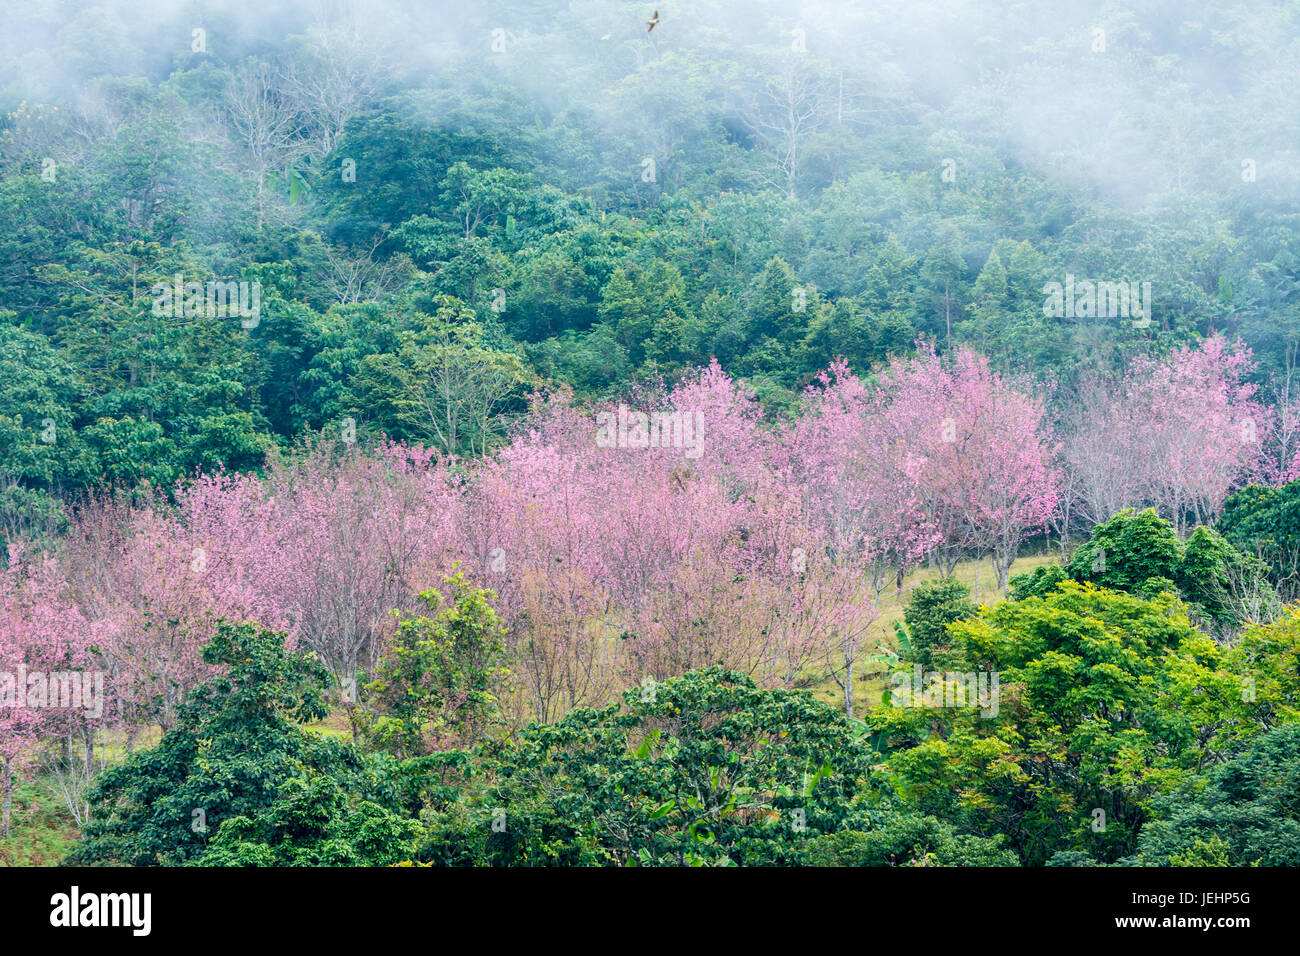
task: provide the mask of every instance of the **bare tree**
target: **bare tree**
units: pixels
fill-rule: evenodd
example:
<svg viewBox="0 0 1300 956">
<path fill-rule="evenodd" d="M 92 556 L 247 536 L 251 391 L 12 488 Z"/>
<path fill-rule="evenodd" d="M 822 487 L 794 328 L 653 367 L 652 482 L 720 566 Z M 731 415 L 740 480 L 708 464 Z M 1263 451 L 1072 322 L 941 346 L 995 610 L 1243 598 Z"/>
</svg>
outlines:
<svg viewBox="0 0 1300 956">
<path fill-rule="evenodd" d="M 265 222 L 267 202 L 266 186 L 268 176 L 287 169 L 308 150 L 303 135 L 305 124 L 303 115 L 282 89 L 277 70 L 267 62 L 250 60 L 237 67 L 228 78 L 225 93 L 227 119 L 237 141 L 244 149 L 247 167 L 256 180 L 259 230 Z"/>
<path fill-rule="evenodd" d="M 1273 440 L 1280 472 L 1285 474 L 1300 451 L 1300 387 L 1297 383 L 1297 349 L 1300 343 L 1288 341 L 1285 350 L 1285 367 L 1275 375 L 1271 384 L 1274 397 L 1274 406 L 1277 410 L 1277 430 Z"/>
<path fill-rule="evenodd" d="M 408 255 L 401 253 L 386 259 L 376 255 L 386 238 L 386 231 L 381 230 L 372 237 L 368 246 L 356 247 L 337 247 L 325 244 L 326 266 L 323 276 L 323 281 L 331 296 L 338 302 L 344 305 L 376 300 L 400 287 L 411 278 L 415 270 Z"/>
<path fill-rule="evenodd" d="M 108 759 L 103 753 L 95 754 L 92 743 L 87 745 L 82 753 L 67 747 L 52 759 L 49 768 L 54 787 L 78 827 L 83 827 L 90 819 L 90 810 L 87 793 L 95 777 L 108 767 Z"/>
<path fill-rule="evenodd" d="M 766 178 L 766 183 L 780 189 L 791 199 L 795 198 L 801 170 L 814 137 L 824 128 L 831 111 L 831 95 L 827 78 L 802 56 L 788 56 L 756 89 L 753 99 L 742 112 L 743 119 L 771 156 L 775 167 L 775 175 Z"/>
<path fill-rule="evenodd" d="M 297 108 L 306 123 L 308 148 L 313 156 L 322 157 L 333 151 L 348 120 L 370 104 L 387 74 L 379 50 L 364 39 L 354 18 L 344 22 L 320 23 L 309 31 L 310 39 L 288 63 L 281 73 L 285 94 Z"/>
<path fill-rule="evenodd" d="M 1102 523 L 1123 508 L 1147 503 L 1151 492 L 1141 489 L 1142 461 L 1147 452 L 1138 442 L 1135 422 L 1130 419 L 1131 410 L 1116 394 L 1121 384 L 1111 377 L 1097 376 L 1079 382 L 1064 428 L 1063 455 L 1076 492 L 1082 517 L 1091 525 Z"/>
<path fill-rule="evenodd" d="M 1283 601 L 1265 574 L 1263 562 L 1256 564 L 1246 561 L 1226 563 L 1223 580 L 1214 587 L 1215 595 L 1241 625 L 1267 624 L 1279 617 L 1283 611 Z M 1232 634 L 1228 633 L 1224 637 L 1231 638 Z"/>
</svg>

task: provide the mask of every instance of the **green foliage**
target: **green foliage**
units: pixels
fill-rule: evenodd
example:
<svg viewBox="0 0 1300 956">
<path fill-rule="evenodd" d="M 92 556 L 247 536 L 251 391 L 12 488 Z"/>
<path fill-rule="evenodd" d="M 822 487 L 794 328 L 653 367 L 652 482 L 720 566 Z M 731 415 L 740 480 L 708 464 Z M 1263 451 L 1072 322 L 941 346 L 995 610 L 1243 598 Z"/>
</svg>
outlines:
<svg viewBox="0 0 1300 956">
<path fill-rule="evenodd" d="M 389 866 L 408 857 L 418 824 L 368 800 L 355 798 L 344 791 L 337 776 L 308 772 L 286 778 L 277 786 L 275 799 L 252 817 L 242 814 L 222 821 L 202 854 L 187 863 L 196 866 Z"/>
<path fill-rule="evenodd" d="M 363 410 L 393 438 L 429 445 L 449 454 L 483 455 L 501 435 L 501 411 L 522 405 L 524 387 L 531 378 L 518 355 L 485 345 L 483 328 L 471 320 L 455 324 L 442 317 L 455 306 L 448 306 L 418 331 L 400 331 L 396 350 L 366 355 L 352 383 L 357 400 L 356 412 Z"/>
<path fill-rule="evenodd" d="M 912 590 L 903 612 L 909 638 L 909 647 L 903 658 L 930 667 L 935 650 L 950 643 L 948 625 L 956 621 L 973 617 L 979 609 L 970 599 L 970 590 L 965 584 L 951 580 L 922 583 Z"/>
<path fill-rule="evenodd" d="M 531 726 L 513 740 L 492 746 L 484 761 L 485 786 L 434 820 L 419 859 L 446 864 L 531 865 L 717 865 L 796 864 L 804 861 L 812 837 L 850 826 L 877 825 L 884 811 L 866 792 L 873 755 L 861 732 L 836 711 L 801 692 L 759 689 L 745 676 L 715 668 L 691 673 L 624 694 L 623 701 L 598 710 L 576 709 L 552 726 Z"/>
<path fill-rule="evenodd" d="M 1269 619 L 1278 609 L 1277 597 L 1267 580 L 1267 567 L 1255 556 L 1239 550 L 1212 528 L 1197 527 L 1185 542 L 1181 541 L 1173 524 L 1150 509 L 1139 512 L 1127 508 L 1093 529 L 1089 540 L 1080 545 L 1063 568 L 1039 567 L 1029 574 L 1015 576 L 1011 582 L 1011 596 L 1016 600 L 1049 594 L 1063 579 L 1089 583 L 1153 599 L 1163 591 L 1174 592 L 1190 605 L 1194 614 L 1216 628 L 1232 630 L 1249 620 Z"/>
<path fill-rule="evenodd" d="M 1214 767 L 1202 779 L 1154 802 L 1159 817 L 1143 827 L 1139 842 L 1139 860 L 1145 865 L 1200 866 L 1300 866 L 1300 723 L 1277 728 L 1251 742 L 1247 749 L 1223 765 Z"/>
<path fill-rule="evenodd" d="M 1286 722 L 1300 721 L 1300 610 L 1293 607 L 1274 621 L 1246 628 L 1229 652 L 1234 662 L 1234 669 L 1243 675 L 1242 695 L 1253 703 L 1259 720 L 1267 727 Z"/>
<path fill-rule="evenodd" d="M 1144 157 L 1126 157 L 1149 174 L 1099 178 L 1096 156 L 1074 143 L 1057 158 L 1069 175 L 1047 174 L 986 105 L 1008 95 L 1035 101 L 1043 73 L 1066 69 L 1078 26 L 1069 18 L 1010 17 L 961 53 L 963 77 L 999 77 L 996 98 L 981 78 L 957 96 L 932 97 L 930 74 L 902 64 L 883 88 L 871 68 L 832 46 L 790 65 L 761 44 L 721 44 L 704 30 L 651 57 L 606 54 L 621 42 L 587 44 L 581 19 L 521 17 L 540 44 L 571 55 L 542 87 L 472 56 L 449 55 L 439 69 L 383 75 L 384 52 L 337 47 L 314 35 L 230 37 L 219 58 L 187 56 L 142 66 L 120 44 L 108 60 L 67 45 L 86 24 L 73 24 L 55 49 L 32 52 L 66 65 L 67 83 L 41 90 L 11 57 L 11 111 L 0 126 L 0 271 L 5 291 L 0 379 L 0 470 L 27 490 L 77 491 L 105 482 L 170 482 L 199 468 L 256 469 L 262 453 L 353 416 L 368 439 L 382 432 L 477 455 L 523 407 L 521 391 L 550 378 L 588 396 L 717 360 L 779 413 L 819 369 L 842 357 L 860 374 L 926 335 L 947 349 L 966 343 L 1067 395 L 1082 371 L 1186 342 L 1230 320 L 1254 350 L 1264 376 L 1284 369 L 1300 336 L 1300 243 L 1277 178 L 1225 191 L 1214 121 L 1185 116 L 1159 77 L 1231 74 L 1240 59 L 1285 74 L 1286 64 L 1236 12 L 1189 13 L 1187 42 L 1160 44 L 1162 14 L 1139 5 L 1111 91 L 1130 90 L 1115 122 L 1158 131 L 1179 123 L 1176 186 Z M 1043 282 L 1064 276 L 1164 275 L 1151 328 L 1098 319 L 1064 322 L 1042 316 Z M 149 310 L 151 285 L 179 275 L 193 281 L 238 277 L 261 282 L 264 314 L 255 328 L 205 316 L 163 319 Z M 257 64 L 275 67 L 274 104 L 295 118 L 252 135 L 232 114 L 230 80 Z M 417 320 L 419 294 L 450 297 L 483 328 L 463 338 Z M 1248 117 L 1263 138 L 1286 128 L 1273 115 L 1242 110 L 1234 84 L 1208 91 L 1210 116 Z M 898 20 L 868 8 L 849 13 L 844 35 L 890 35 Z M 164 16 L 122 28 L 123 34 L 171 36 L 181 25 Z M 487 412 L 470 430 L 434 428 L 450 409 L 464 420 L 471 406 Z M 90 119 L 80 103 L 35 100 L 82 88 L 98 106 Z M 1249 551 L 1280 523 L 1269 520 L 1231 540 Z M 955 36 L 982 29 L 954 7 L 943 29 Z M 33 429 L 48 417 L 60 436 L 52 448 Z M 183 131 L 216 122 L 223 135 L 196 140 Z M 645 156 L 659 164 L 652 181 L 632 174 Z M 1152 56 L 1168 57 L 1169 71 L 1140 70 Z M 429 375 L 455 368 L 467 374 L 436 385 Z M 56 178 L 41 176 L 43 158 L 59 157 Z M 1205 26 L 1234 43 L 1200 43 Z M 1273 557 L 1276 583 L 1294 573 Z M 466 41 L 450 31 L 448 51 Z"/>
<path fill-rule="evenodd" d="M 375 747 L 404 757 L 428 754 L 440 740 L 472 740 L 481 736 L 497 711 L 496 694 L 506 676 L 505 628 L 491 605 L 495 594 L 469 585 L 460 571 L 445 579 L 449 596 L 432 589 L 419 596 L 433 616 L 410 616 L 399 624 L 392 643 L 377 667 L 375 680 L 366 686 L 373 711 L 366 728 L 367 740 Z"/>
<path fill-rule="evenodd" d="M 46 779 L 27 780 L 20 778 L 15 783 L 13 794 L 13 818 L 10 836 L 0 840 L 0 865 L 12 867 L 57 865 L 75 845 L 77 835 L 75 822 L 56 794 L 53 782 Z"/>
<path fill-rule="evenodd" d="M 1154 601 L 1067 581 L 1051 594 L 983 609 L 976 619 L 950 625 L 956 657 L 946 664 L 954 671 L 998 674 L 999 705 L 987 716 L 979 707 L 889 706 L 874 714 L 870 724 L 896 747 L 888 760 L 898 792 L 919 812 L 933 815 L 981 837 L 1005 834 L 1022 861 L 1038 866 L 1060 850 L 1080 850 L 1109 861 L 1131 852 L 1154 797 L 1175 787 L 1241 738 L 1258 733 L 1269 706 L 1262 700 L 1244 700 L 1242 664 L 1189 624 L 1169 595 Z M 1104 829 L 1093 829 L 1097 809 L 1105 813 Z"/>
<path fill-rule="evenodd" d="M 73 428 L 75 412 L 88 387 L 65 357 L 52 347 L 45 336 L 6 323 L 11 314 L 0 311 L 0 479 L 16 480 L 34 488 L 80 483 L 96 471 L 91 455 Z"/>
<path fill-rule="evenodd" d="M 1091 867 L 1101 865 L 1088 852 L 1079 850 L 1063 850 L 1056 853 L 1046 861 L 1045 866 L 1050 867 Z"/>
<path fill-rule="evenodd" d="M 1031 597 L 1043 597 L 1055 590 L 1061 582 L 1070 579 L 1064 570 L 1059 565 L 1049 564 L 1040 566 L 1029 572 L 1012 576 L 1009 582 L 1009 596 L 1011 600 L 1018 601 Z"/>
<path fill-rule="evenodd" d="M 1268 563 L 1271 580 L 1291 597 L 1297 590 L 1296 578 L 1300 573 L 1300 481 L 1292 481 L 1278 488 L 1261 485 L 1251 485 L 1236 492 L 1227 499 L 1215 528 L 1228 541 L 1241 550 L 1258 556 Z"/>
<path fill-rule="evenodd" d="M 808 851 L 809 865 L 824 866 L 874 867 L 894 866 L 997 867 L 1018 866 L 1019 862 L 1014 852 L 1002 847 L 1004 838 L 1000 836 L 990 839 L 957 833 L 952 826 L 933 817 L 924 817 L 914 814 L 900 814 L 891 818 L 878 830 L 870 832 L 845 831 L 821 835 L 814 839 Z"/>
<path fill-rule="evenodd" d="M 425 594 L 432 615 L 407 618 L 377 684 L 389 734 L 371 738 L 396 754 L 369 754 L 297 726 L 324 715 L 328 674 L 311 658 L 285 651 L 281 634 L 223 623 L 204 660 L 222 670 L 189 698 L 158 745 L 101 774 L 90 793 L 93 817 L 69 862 L 150 865 L 388 865 L 410 859 L 442 865 L 677 865 L 970 866 L 1126 864 L 1141 845 L 1142 859 L 1184 866 L 1293 861 L 1300 723 L 1300 614 L 1249 629 L 1226 651 L 1192 628 L 1168 594 L 1155 602 L 1071 582 L 1045 597 L 1003 603 L 947 624 L 952 646 L 942 666 L 997 671 L 1000 697 L 990 716 L 977 708 L 884 707 L 863 727 L 801 692 L 760 689 L 745 676 L 716 668 L 646 685 L 603 709 L 576 709 L 559 721 L 498 740 L 477 734 L 490 714 L 501 630 L 486 592 L 449 577 L 450 599 Z M 427 752 L 434 733 L 455 728 L 479 738 L 473 749 Z M 935 589 L 933 607 L 964 608 L 961 589 Z M 890 743 L 885 776 L 878 775 L 869 736 Z"/>
<path fill-rule="evenodd" d="M 1066 576 L 1075 581 L 1087 581 L 1112 590 L 1139 593 L 1150 578 L 1174 580 L 1180 577 L 1183 550 L 1174 525 L 1150 508 L 1137 513 L 1130 509 L 1121 512 L 1093 529 L 1089 540 L 1078 548 L 1064 568 Z"/>
<path fill-rule="evenodd" d="M 137 753 L 98 776 L 88 796 L 93 816 L 70 859 L 81 864 L 170 865 L 220 863 L 354 863 L 387 861 L 402 826 L 356 797 L 363 791 L 365 761 L 351 746 L 304 730 L 296 722 L 324 717 L 328 672 L 312 658 L 284 649 L 284 635 L 246 624 L 222 624 L 203 659 L 223 672 L 189 695 L 174 725 L 153 749 Z M 351 837 L 362 842 L 350 852 L 340 844 Z"/>
<path fill-rule="evenodd" d="M 1212 621 L 1218 624 L 1237 625 L 1246 620 L 1269 620 L 1280 608 L 1276 593 L 1268 580 L 1268 568 L 1261 559 L 1237 549 L 1215 530 L 1202 526 L 1196 528 L 1184 544 L 1182 559 L 1175 582 L 1181 592 L 1190 602 L 1203 608 Z"/>
</svg>

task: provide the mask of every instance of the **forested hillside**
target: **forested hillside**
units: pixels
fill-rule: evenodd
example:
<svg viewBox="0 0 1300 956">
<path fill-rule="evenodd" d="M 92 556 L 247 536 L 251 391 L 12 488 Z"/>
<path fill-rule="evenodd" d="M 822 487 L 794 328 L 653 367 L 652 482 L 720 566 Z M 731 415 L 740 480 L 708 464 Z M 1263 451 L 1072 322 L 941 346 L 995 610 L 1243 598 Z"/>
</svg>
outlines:
<svg viewBox="0 0 1300 956">
<path fill-rule="evenodd" d="M 1300 766 L 1300 117 L 1300 2 L 692 2 L 241 2 L 15 2 L 0 40 L 0 861 L 160 865 L 1298 865 L 1300 814 L 1287 792 Z"/>
</svg>

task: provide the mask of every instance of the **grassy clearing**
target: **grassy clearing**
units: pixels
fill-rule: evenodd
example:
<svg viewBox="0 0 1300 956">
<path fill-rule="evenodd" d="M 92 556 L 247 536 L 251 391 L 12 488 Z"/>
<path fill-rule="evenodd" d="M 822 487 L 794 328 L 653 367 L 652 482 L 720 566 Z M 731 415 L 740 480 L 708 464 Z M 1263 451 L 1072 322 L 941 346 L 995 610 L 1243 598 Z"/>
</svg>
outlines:
<svg viewBox="0 0 1300 956">
<path fill-rule="evenodd" d="M 862 644 L 861 658 L 871 655 L 880 644 L 897 651 L 893 623 L 902 619 L 904 604 L 911 589 L 923 582 L 940 580 L 938 569 L 922 567 L 905 578 L 901 596 L 891 587 L 882 595 L 880 613 Z M 962 561 L 955 570 L 952 577 L 971 588 L 973 599 L 979 604 L 996 604 L 1003 596 L 996 586 L 996 576 L 990 557 L 977 561 Z M 861 716 L 881 703 L 884 689 L 886 672 L 882 664 L 860 661 L 855 670 L 854 707 L 855 716 Z M 1016 575 L 1059 560 L 1059 554 L 1055 551 L 1021 555 L 1014 563 L 1010 573 Z M 829 675 L 809 688 L 816 697 L 840 709 L 843 704 L 843 692 Z"/>
<path fill-rule="evenodd" d="M 17 781 L 14 795 L 10 837 L 0 841 L 0 866 L 52 866 L 58 864 L 71 850 L 80 834 L 76 822 L 66 807 L 53 778 L 39 772 L 33 779 Z M 102 759 L 108 767 L 120 763 L 127 757 L 126 736 L 118 731 L 102 732 L 97 739 L 97 759 Z M 160 727 L 150 727 L 138 734 L 132 743 L 133 752 L 155 747 L 163 735 Z"/>
<path fill-rule="evenodd" d="M 10 836 L 0 842 L 0 866 L 56 866 L 70 851 L 79 834 L 75 823 L 50 783 L 41 777 L 31 781 L 23 780 L 17 783 L 14 794 Z"/>
<path fill-rule="evenodd" d="M 333 711 L 322 720 L 302 725 L 306 729 L 323 736 L 349 741 L 353 739 L 352 729 L 346 712 L 342 709 Z"/>
</svg>

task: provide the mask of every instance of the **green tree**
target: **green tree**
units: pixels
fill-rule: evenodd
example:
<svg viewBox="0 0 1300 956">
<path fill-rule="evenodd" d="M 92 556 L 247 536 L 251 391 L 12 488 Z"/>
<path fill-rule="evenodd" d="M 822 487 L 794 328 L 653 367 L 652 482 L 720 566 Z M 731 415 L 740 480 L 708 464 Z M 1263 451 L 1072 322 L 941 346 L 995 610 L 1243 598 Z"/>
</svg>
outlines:
<svg viewBox="0 0 1300 956">
<path fill-rule="evenodd" d="M 1243 694 L 1241 664 L 1190 624 L 1171 594 L 1154 601 L 1067 581 L 1050 594 L 982 609 L 977 619 L 954 622 L 949 628 L 957 653 L 947 665 L 951 672 L 926 679 L 928 684 L 953 683 L 961 673 L 997 675 L 998 701 L 990 708 L 948 693 L 949 707 L 904 694 L 871 718 L 875 730 L 899 747 L 888 760 L 898 792 L 920 813 L 933 815 L 977 836 L 1005 835 L 1025 865 L 1040 865 L 1060 850 L 1081 850 L 1107 861 L 1132 853 L 1140 826 L 1149 818 L 1152 799 L 1191 777 L 1242 738 L 1261 731 L 1268 706 Z"/>
<path fill-rule="evenodd" d="M 399 624 L 392 643 L 377 667 L 375 680 L 368 685 L 369 702 L 375 710 L 366 728 L 367 739 L 375 746 L 402 756 L 419 756 L 434 750 L 442 740 L 471 741 L 481 737 L 497 710 L 497 695 L 506 676 L 508 657 L 504 640 L 505 628 L 491 605 L 496 596 L 490 591 L 472 587 L 459 571 L 445 578 L 448 595 L 430 589 L 419 596 L 432 615 L 409 616 Z"/>
<path fill-rule="evenodd" d="M 423 317 L 419 329 L 398 331 L 396 349 L 363 356 L 350 387 L 357 403 L 353 413 L 371 418 L 392 437 L 429 443 L 448 454 L 482 455 L 504 432 L 504 413 L 522 405 L 524 388 L 532 379 L 519 354 L 490 345 L 485 330 L 456 299 L 438 295 L 436 315 Z"/>
<path fill-rule="evenodd" d="M 202 854 L 186 863 L 193 866 L 389 866 L 409 857 L 419 824 L 371 800 L 359 799 L 345 790 L 338 776 L 302 768 L 278 784 L 274 800 L 254 816 L 240 815 L 222 821 Z"/>
<path fill-rule="evenodd" d="M 215 843 L 213 862 L 248 861 L 253 856 L 238 856 L 231 843 L 241 834 L 257 833 L 278 844 L 257 855 L 258 862 L 287 861 L 306 849 L 277 846 L 305 832 L 295 814 L 314 820 L 313 840 L 332 833 L 337 824 L 326 817 L 354 810 L 334 789 L 361 792 L 365 766 L 362 756 L 348 744 L 304 730 L 299 723 L 325 717 L 328 671 L 311 657 L 285 649 L 285 635 L 251 625 L 223 623 L 203 655 L 204 663 L 221 669 L 217 676 L 191 693 L 180 709 L 177 721 L 154 748 L 137 753 L 99 775 L 88 795 L 92 817 L 69 860 L 81 864 L 173 865 L 202 862 L 209 847 Z M 351 862 L 335 851 L 323 852 L 318 859 Z"/>
<path fill-rule="evenodd" d="M 1292 481 L 1280 487 L 1251 485 L 1230 495 L 1214 528 L 1237 548 L 1260 557 L 1269 564 L 1271 580 L 1290 597 L 1296 594 L 1300 577 L 1300 481 Z"/>
<path fill-rule="evenodd" d="M 948 633 L 948 625 L 956 621 L 974 617 L 979 609 L 970 599 L 970 589 L 960 582 L 950 579 L 923 583 L 913 589 L 903 610 L 908 637 L 908 647 L 903 655 L 905 659 L 917 662 L 927 667 L 933 663 L 932 657 L 935 649 L 951 643 Z"/>
<path fill-rule="evenodd" d="M 813 840 L 809 848 L 809 864 L 817 866 L 880 867 L 893 866 L 998 867 L 1019 866 L 1019 861 L 1013 851 L 1003 848 L 1004 837 L 984 838 L 958 833 L 954 827 L 933 817 L 902 813 L 888 819 L 880 829 L 869 832 L 845 831 L 820 835 Z"/>
<path fill-rule="evenodd" d="M 793 269 L 781 257 L 774 257 L 754 280 L 749 311 L 749 333 L 751 340 L 757 342 L 768 338 L 788 347 L 804 335 L 809 318 L 817 312 L 818 302 L 815 290 L 800 282 Z"/>
<path fill-rule="evenodd" d="M 1062 569 L 1047 565 L 1012 580 L 1014 598 L 1047 595 L 1061 580 L 1068 579 L 1151 598 L 1163 590 L 1175 592 L 1187 602 L 1196 616 L 1217 629 L 1234 630 L 1248 622 L 1269 620 L 1280 610 L 1276 594 L 1267 580 L 1267 567 L 1258 559 L 1237 549 L 1214 529 L 1199 526 L 1184 543 L 1172 523 L 1148 509 L 1137 513 L 1128 508 L 1094 528 L 1089 540 L 1080 545 Z"/>
<path fill-rule="evenodd" d="M 602 291 L 598 313 L 601 321 L 634 362 L 639 364 L 648 359 L 670 364 L 705 358 L 701 347 L 705 329 L 694 320 L 694 311 L 688 303 L 685 281 L 677 267 L 657 259 L 648 269 L 634 266 L 616 268 Z"/>
<path fill-rule="evenodd" d="M 803 862 L 811 838 L 853 825 L 865 831 L 879 822 L 884 812 L 867 793 L 873 754 L 862 733 L 835 710 L 802 692 L 759 689 L 748 677 L 714 667 L 630 691 L 619 702 L 600 709 L 575 709 L 554 725 L 528 727 L 517 739 L 495 745 L 485 759 L 483 775 L 490 782 L 433 822 L 420 859 L 441 863 L 507 865 L 674 865 L 789 864 Z"/>
<path fill-rule="evenodd" d="M 1143 827 L 1139 840 L 1139 861 L 1142 865 L 1249 866 L 1300 866 L 1300 724 L 1290 723 L 1254 739 L 1244 751 L 1225 764 L 1212 768 L 1203 780 L 1192 781 L 1175 792 L 1153 802 L 1158 816 Z"/>
<path fill-rule="evenodd" d="M 5 323 L 8 316 L 0 311 L 0 478 L 19 480 L 26 488 L 78 487 L 96 478 L 93 460 L 75 427 L 88 388 L 72 364 L 50 344 L 47 336 Z"/>
</svg>

